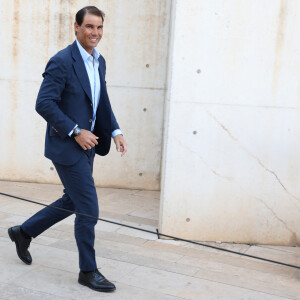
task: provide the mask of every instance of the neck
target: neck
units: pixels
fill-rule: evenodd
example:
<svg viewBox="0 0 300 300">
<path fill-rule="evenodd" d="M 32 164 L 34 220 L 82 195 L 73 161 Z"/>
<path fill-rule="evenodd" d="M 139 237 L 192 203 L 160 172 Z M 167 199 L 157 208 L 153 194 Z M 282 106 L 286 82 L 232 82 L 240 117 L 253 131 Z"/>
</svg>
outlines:
<svg viewBox="0 0 300 300">
<path fill-rule="evenodd" d="M 77 39 L 81 46 L 91 55 L 92 55 L 93 51 L 94 48 L 87 48 Z"/>
</svg>

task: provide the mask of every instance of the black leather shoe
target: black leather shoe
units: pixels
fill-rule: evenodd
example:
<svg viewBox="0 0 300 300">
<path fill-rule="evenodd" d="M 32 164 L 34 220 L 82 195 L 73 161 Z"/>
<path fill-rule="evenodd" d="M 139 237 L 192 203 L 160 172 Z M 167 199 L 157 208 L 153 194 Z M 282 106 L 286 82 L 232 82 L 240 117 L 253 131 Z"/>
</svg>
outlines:
<svg viewBox="0 0 300 300">
<path fill-rule="evenodd" d="M 21 230 L 21 226 L 15 226 L 8 229 L 8 234 L 10 238 L 14 243 L 15 241 L 17 253 L 20 259 L 25 263 L 29 265 L 32 263 L 32 258 L 28 250 L 32 238 L 25 237 Z"/>
<path fill-rule="evenodd" d="M 103 292 L 111 292 L 115 290 L 116 289 L 115 285 L 107 280 L 107 279 L 97 270 L 86 273 L 81 272 L 80 270 L 78 281 L 79 283 L 92 289 L 96 291 Z"/>
</svg>

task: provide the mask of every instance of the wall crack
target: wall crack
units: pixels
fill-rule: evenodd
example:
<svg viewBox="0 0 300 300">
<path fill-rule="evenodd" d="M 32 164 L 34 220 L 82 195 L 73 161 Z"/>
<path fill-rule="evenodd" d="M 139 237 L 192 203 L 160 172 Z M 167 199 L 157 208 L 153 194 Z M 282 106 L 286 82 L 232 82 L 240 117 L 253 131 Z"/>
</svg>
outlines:
<svg viewBox="0 0 300 300">
<path fill-rule="evenodd" d="M 211 118 L 222 128 L 233 141 L 238 143 L 239 147 L 243 150 L 259 164 L 264 170 L 272 175 L 276 180 L 285 192 L 291 197 L 296 200 L 300 201 L 300 198 L 299 198 L 291 193 L 285 186 L 282 182 L 277 174 L 272 170 L 268 168 L 262 163 L 260 159 L 250 152 L 247 148 L 240 144 L 239 140 L 230 132 L 228 128 L 219 121 L 212 113 L 207 110 L 206 111 Z"/>
<path fill-rule="evenodd" d="M 198 156 L 204 165 L 215 175 L 219 177 L 228 181 L 232 181 L 233 179 L 232 177 L 224 176 L 219 173 L 215 170 L 209 166 L 209 165 L 199 153 L 191 149 L 182 143 L 179 139 L 175 137 L 176 138 L 174 138 L 181 147 L 194 154 Z"/>
</svg>

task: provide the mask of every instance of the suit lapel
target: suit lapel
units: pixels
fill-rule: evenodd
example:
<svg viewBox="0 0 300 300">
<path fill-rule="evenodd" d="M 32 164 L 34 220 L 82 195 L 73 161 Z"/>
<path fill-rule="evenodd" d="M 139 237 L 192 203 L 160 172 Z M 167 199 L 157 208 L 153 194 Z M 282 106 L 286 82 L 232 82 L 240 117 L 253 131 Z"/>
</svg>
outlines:
<svg viewBox="0 0 300 300">
<path fill-rule="evenodd" d="M 81 56 L 78 48 L 75 41 L 72 45 L 72 55 L 75 61 L 74 60 L 73 66 L 76 74 L 78 78 L 83 89 L 87 95 L 90 100 L 91 101 L 92 101 L 92 97 L 90 84 L 88 76 L 83 60 Z"/>
</svg>

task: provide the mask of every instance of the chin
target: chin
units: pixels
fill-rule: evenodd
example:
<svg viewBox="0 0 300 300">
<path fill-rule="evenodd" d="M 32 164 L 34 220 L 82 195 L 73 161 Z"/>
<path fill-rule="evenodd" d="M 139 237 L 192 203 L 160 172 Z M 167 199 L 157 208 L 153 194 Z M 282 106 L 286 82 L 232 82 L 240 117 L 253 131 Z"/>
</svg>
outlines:
<svg viewBox="0 0 300 300">
<path fill-rule="evenodd" d="M 88 47 L 96 47 L 98 43 L 99 42 L 95 43 L 89 42 L 87 43 Z"/>
</svg>

